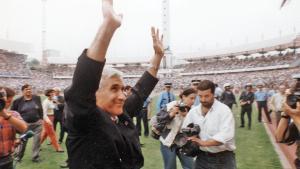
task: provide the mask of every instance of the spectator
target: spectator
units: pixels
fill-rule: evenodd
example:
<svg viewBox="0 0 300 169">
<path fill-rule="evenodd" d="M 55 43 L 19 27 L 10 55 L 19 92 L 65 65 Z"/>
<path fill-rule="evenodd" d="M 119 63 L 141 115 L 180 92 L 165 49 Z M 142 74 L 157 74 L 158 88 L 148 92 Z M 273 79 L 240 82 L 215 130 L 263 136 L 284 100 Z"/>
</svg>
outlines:
<svg viewBox="0 0 300 169">
<path fill-rule="evenodd" d="M 254 93 L 252 91 L 252 85 L 253 84 L 249 83 L 245 86 L 246 90 L 244 91 L 243 91 L 239 98 L 241 107 L 241 123 L 240 128 L 244 128 L 245 126 L 245 122 L 244 117 L 245 113 L 247 113 L 248 121 L 248 129 L 251 129 L 252 115 L 252 104 L 254 100 Z"/>
<path fill-rule="evenodd" d="M 12 101 L 15 94 L 13 90 L 9 88 L 5 88 L 0 86 L 0 99 L 5 104 L 3 108 L 3 110 L 1 106 L 0 111 L 0 139 L 1 137 L 0 146 L 0 168 L 3 169 L 13 169 L 13 161 L 12 156 L 14 148 L 15 138 L 16 132 L 23 133 L 27 130 L 27 125 L 23 120 L 18 112 L 9 110 Z"/>
<path fill-rule="evenodd" d="M 28 130 L 32 130 L 34 133 L 32 147 L 32 161 L 35 162 L 40 162 L 40 155 L 39 157 L 40 149 L 40 142 L 42 127 L 43 110 L 40 97 L 32 94 L 32 88 L 30 85 L 26 84 L 21 87 L 23 95 L 15 100 L 14 101 L 11 108 L 13 110 L 18 111 L 24 120 L 28 125 Z M 26 148 L 27 142 L 26 140 L 18 153 L 17 161 L 21 161 L 24 155 L 24 153 Z"/>
</svg>

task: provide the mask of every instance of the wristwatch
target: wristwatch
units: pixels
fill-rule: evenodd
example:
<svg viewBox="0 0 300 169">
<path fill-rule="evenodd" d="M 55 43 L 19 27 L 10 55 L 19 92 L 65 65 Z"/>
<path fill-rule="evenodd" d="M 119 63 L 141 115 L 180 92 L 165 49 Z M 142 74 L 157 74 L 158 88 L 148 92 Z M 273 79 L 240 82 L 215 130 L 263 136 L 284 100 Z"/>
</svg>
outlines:
<svg viewBox="0 0 300 169">
<path fill-rule="evenodd" d="M 289 119 L 291 117 L 284 112 L 281 112 L 281 118 L 284 118 Z"/>
</svg>

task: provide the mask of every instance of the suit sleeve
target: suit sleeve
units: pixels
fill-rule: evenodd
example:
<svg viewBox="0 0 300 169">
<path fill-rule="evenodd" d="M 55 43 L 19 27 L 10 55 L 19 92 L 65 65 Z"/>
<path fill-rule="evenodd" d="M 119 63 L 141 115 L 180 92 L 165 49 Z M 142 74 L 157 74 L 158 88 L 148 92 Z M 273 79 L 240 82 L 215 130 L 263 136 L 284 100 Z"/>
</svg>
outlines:
<svg viewBox="0 0 300 169">
<path fill-rule="evenodd" d="M 146 71 L 133 88 L 132 91 L 132 95 L 129 96 L 126 100 L 124 106 L 124 112 L 125 112 L 130 116 L 132 117 L 133 115 L 139 113 L 137 112 L 141 111 L 144 101 L 148 98 L 158 81 L 158 79 L 154 77 L 147 71 Z"/>
<path fill-rule="evenodd" d="M 81 130 L 87 126 L 93 118 L 95 114 L 91 110 L 96 107 L 96 98 L 95 94 L 99 86 L 101 76 L 105 62 L 98 62 L 89 58 L 86 54 L 87 50 L 84 50 L 82 54 L 78 59 L 71 86 L 64 91 L 65 95 L 65 101 L 68 108 L 66 112 L 67 113 L 66 118 L 67 116 L 66 122 L 68 125 L 72 125 L 76 127 Z M 72 119 L 71 121 L 67 119 Z"/>
<path fill-rule="evenodd" d="M 11 108 L 11 110 L 18 111 L 18 103 L 17 103 L 19 99 L 17 99 L 13 101 Z"/>
</svg>

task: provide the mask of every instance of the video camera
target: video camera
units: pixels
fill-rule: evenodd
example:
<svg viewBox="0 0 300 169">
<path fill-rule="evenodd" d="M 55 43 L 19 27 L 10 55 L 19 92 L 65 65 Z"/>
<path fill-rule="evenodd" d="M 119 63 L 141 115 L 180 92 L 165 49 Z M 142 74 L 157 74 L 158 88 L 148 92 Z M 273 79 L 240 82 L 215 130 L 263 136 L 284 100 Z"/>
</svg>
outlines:
<svg viewBox="0 0 300 169">
<path fill-rule="evenodd" d="M 288 95 L 286 101 L 286 102 L 291 108 L 295 109 L 297 106 L 297 102 L 299 102 L 300 100 L 300 74 L 296 74 L 298 75 L 294 75 L 293 78 L 294 79 L 298 80 L 297 81 L 294 87 L 293 86 L 291 93 L 293 94 Z"/>
<path fill-rule="evenodd" d="M 6 101 L 5 103 L 4 97 L 6 97 L 6 94 L 5 93 L 0 91 L 0 111 L 2 111 L 5 107 Z"/>
<path fill-rule="evenodd" d="M 184 112 L 188 112 L 191 108 L 191 107 L 182 102 L 181 101 L 178 105 L 179 111 Z"/>
<path fill-rule="evenodd" d="M 182 128 L 181 131 L 181 133 L 177 134 L 174 140 L 174 144 L 171 147 L 171 149 L 176 151 L 184 155 L 193 157 L 197 156 L 199 150 L 199 146 L 195 143 L 189 140 L 188 141 L 188 137 L 195 136 L 199 137 L 198 136 L 200 132 L 200 126 L 196 124 L 190 123 L 186 128 Z"/>
</svg>

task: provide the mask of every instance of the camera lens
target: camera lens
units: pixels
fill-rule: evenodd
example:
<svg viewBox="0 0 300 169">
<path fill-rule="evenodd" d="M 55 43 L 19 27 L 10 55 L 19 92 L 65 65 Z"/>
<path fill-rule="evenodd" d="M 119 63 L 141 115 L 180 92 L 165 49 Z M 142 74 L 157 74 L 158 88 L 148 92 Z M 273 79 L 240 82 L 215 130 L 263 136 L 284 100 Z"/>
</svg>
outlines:
<svg viewBox="0 0 300 169">
<path fill-rule="evenodd" d="M 289 106 L 294 109 L 296 108 L 297 100 L 298 102 L 298 97 L 295 95 L 292 94 L 287 96 L 287 101 L 286 101 Z"/>
<path fill-rule="evenodd" d="M 1 111 L 5 108 L 5 104 L 6 104 L 4 100 L 0 98 L 0 111 Z"/>
</svg>

